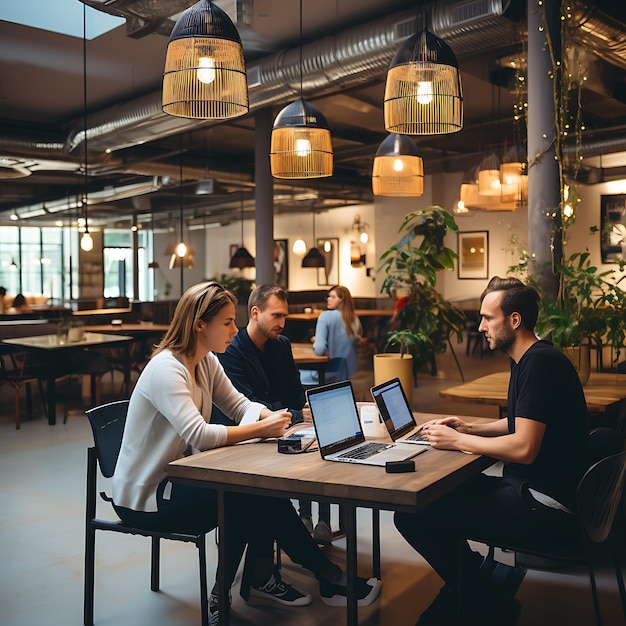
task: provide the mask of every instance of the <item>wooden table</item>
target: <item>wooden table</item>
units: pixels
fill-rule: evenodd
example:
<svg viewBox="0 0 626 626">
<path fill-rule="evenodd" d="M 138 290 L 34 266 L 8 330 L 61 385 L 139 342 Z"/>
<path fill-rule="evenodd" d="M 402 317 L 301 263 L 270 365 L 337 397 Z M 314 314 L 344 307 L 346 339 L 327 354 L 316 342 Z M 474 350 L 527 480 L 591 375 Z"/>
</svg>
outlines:
<svg viewBox="0 0 626 626">
<path fill-rule="evenodd" d="M 312 343 L 292 343 L 292 352 L 295 362 L 299 369 L 314 370 L 318 372 L 320 385 L 325 383 L 325 365 L 330 360 L 327 354 L 320 356 L 315 354 Z"/>
<path fill-rule="evenodd" d="M 510 372 L 506 371 L 492 374 L 478 378 L 470 382 L 443 390 L 438 393 L 441 397 L 463 402 L 493 405 L 498 406 L 501 415 L 506 411 L 507 403 L 507 397 Z M 626 375 L 613 373 L 602 373 L 592 372 L 587 383 L 583 388 L 589 412 L 605 412 L 608 408 L 621 403 L 626 399 Z"/>
<path fill-rule="evenodd" d="M 356 526 L 356 507 L 364 507 L 376 510 L 413 511 L 438 499 L 493 464 L 493 459 L 459 452 L 430 449 L 415 458 L 416 473 L 387 474 L 384 468 L 331 462 L 322 460 L 319 454 L 283 455 L 277 453 L 275 443 L 257 443 L 221 448 L 189 456 L 169 464 L 166 471 L 174 481 L 215 489 L 218 493 L 219 551 L 219 559 L 223 564 L 228 527 L 222 511 L 226 492 L 240 492 L 265 496 L 293 498 L 303 497 L 340 504 L 345 512 L 345 528 L 347 543 L 348 606 L 348 625 L 358 624 L 357 599 L 354 592 L 354 583 L 357 571 Z M 220 592 L 220 618 L 225 617 L 223 623 L 228 623 L 227 590 L 223 579 L 218 584 Z M 420 423 L 439 416 L 435 414 L 417 413 L 416 420 Z M 466 417 L 467 421 L 488 422 L 487 418 Z M 379 529 L 375 526 L 374 535 L 377 540 Z M 375 552 L 380 550 L 375 540 Z M 220 568 L 223 575 L 226 568 Z"/>
<path fill-rule="evenodd" d="M 58 360 L 63 360 L 63 355 L 71 351 L 82 350 L 87 347 L 98 347 L 119 345 L 133 340 L 132 336 L 85 332 L 81 341 L 60 343 L 57 335 L 43 335 L 12 338 L 2 340 L 2 343 L 39 353 L 42 357 L 45 363 L 48 412 L 48 421 L 50 425 L 56 424 L 56 389 L 55 385 Z"/>
</svg>

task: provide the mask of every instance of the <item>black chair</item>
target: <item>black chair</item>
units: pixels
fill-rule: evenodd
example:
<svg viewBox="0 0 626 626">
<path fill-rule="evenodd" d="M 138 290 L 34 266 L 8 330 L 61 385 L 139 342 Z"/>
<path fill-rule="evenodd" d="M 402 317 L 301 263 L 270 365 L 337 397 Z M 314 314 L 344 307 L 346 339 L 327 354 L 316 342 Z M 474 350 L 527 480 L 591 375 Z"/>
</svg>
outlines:
<svg viewBox="0 0 626 626">
<path fill-rule="evenodd" d="M 121 521 L 96 519 L 97 465 L 104 477 L 110 478 L 114 472 L 120 449 L 129 401 L 123 400 L 96 407 L 86 411 L 92 430 L 95 445 L 88 449 L 86 501 L 84 599 L 84 626 L 93 626 L 95 567 L 95 539 L 97 530 L 109 531 L 126 534 L 137 535 L 151 538 L 151 591 L 159 591 L 160 577 L 159 567 L 160 555 L 160 539 L 166 539 L 187 542 L 195 544 L 199 552 L 201 612 L 203 626 L 208 626 L 208 598 L 205 543 L 206 533 L 185 529 L 180 532 L 166 532 L 147 530 L 124 525 Z M 112 501 L 104 492 L 99 495 L 106 501 Z"/>
<path fill-rule="evenodd" d="M 303 388 L 307 389 L 319 386 L 319 385 L 337 381 L 348 379 L 347 370 L 347 363 L 345 358 L 341 357 L 334 357 L 325 362 L 318 367 L 319 377 L 319 382 L 314 384 L 303 384 Z M 310 366 L 300 368 L 298 369 L 307 370 L 311 370 Z"/>
<path fill-rule="evenodd" d="M 626 452 L 624 452 L 624 439 L 622 435 L 610 429 L 603 428 L 594 430 L 590 435 L 590 453 L 592 458 L 601 454 L 603 450 L 611 452 L 617 449 L 618 452 L 595 461 L 580 480 L 577 490 L 577 516 L 580 527 L 578 535 L 572 538 L 565 536 L 546 545 L 526 545 L 504 542 L 494 544 L 506 551 L 549 561 L 552 566 L 558 562 L 561 566 L 574 565 L 585 565 L 588 570 L 596 616 L 597 626 L 603 626 L 593 563 L 593 545 L 608 542 L 613 558 L 613 563 L 623 611 L 626 615 L 626 592 L 618 552 L 612 540 L 612 532 L 616 516 L 623 496 L 626 472 Z"/>
<path fill-rule="evenodd" d="M 42 402 L 44 414 L 47 408 L 45 389 L 43 381 L 44 372 L 41 367 L 32 362 L 28 362 L 28 353 L 11 351 L 5 352 L 0 352 L 0 385 L 7 382 L 14 390 L 15 421 L 16 429 L 20 429 L 20 391 L 23 386 L 26 392 L 27 415 L 30 420 L 32 417 L 32 402 L 31 383 L 37 383 L 39 390 L 40 398 Z"/>
</svg>

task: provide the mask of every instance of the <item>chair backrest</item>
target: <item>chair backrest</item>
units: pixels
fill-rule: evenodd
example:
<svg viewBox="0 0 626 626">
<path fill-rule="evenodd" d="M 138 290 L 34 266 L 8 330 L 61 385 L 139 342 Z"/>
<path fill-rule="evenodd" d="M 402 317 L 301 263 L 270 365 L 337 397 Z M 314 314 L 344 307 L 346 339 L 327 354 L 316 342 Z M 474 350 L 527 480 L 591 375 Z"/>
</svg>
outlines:
<svg viewBox="0 0 626 626">
<path fill-rule="evenodd" d="M 129 404 L 129 400 L 121 400 L 96 407 L 85 411 L 91 426 L 98 461 L 102 475 L 108 478 L 113 475 L 121 446 L 122 438 Z"/>
<path fill-rule="evenodd" d="M 324 370 L 326 378 L 326 382 L 332 382 L 347 379 L 348 377 L 347 362 L 345 358 L 341 357 L 334 357 L 324 364 Z"/>
<path fill-rule="evenodd" d="M 616 513 L 623 495 L 626 470 L 626 451 L 603 458 L 589 468 L 579 483 L 577 491 L 577 498 L 579 518 L 587 537 L 593 542 L 599 543 L 605 541 L 610 533 Z"/>
<path fill-rule="evenodd" d="M 625 450 L 625 436 L 621 433 L 613 429 L 606 427 L 599 427 L 590 431 L 588 442 L 588 461 L 587 468 L 604 458 L 617 454 Z"/>
</svg>

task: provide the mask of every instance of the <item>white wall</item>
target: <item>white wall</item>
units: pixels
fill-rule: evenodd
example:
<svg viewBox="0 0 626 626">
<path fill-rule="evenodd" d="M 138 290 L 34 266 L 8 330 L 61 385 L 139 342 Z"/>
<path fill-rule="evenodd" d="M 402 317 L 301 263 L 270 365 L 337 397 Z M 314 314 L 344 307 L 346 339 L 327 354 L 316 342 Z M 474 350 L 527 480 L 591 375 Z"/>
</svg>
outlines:
<svg viewBox="0 0 626 626">
<path fill-rule="evenodd" d="M 349 288 L 355 297 L 385 297 L 380 292 L 383 276 L 375 271 L 380 265 L 379 256 L 398 239 L 398 229 L 406 213 L 437 205 L 451 211 L 457 200 L 462 174 L 442 174 L 426 177 L 424 195 L 418 198 L 376 198 L 375 203 L 336 209 L 316 214 L 315 222 L 316 238 L 337 237 L 340 241 L 339 282 Z M 510 212 L 475 211 L 468 214 L 454 216 L 460 231 L 488 231 L 489 243 L 488 277 L 506 274 L 508 268 L 519 260 L 512 254 L 511 235 L 517 235 L 524 249 L 528 240 L 527 209 Z M 185 287 L 209 277 L 238 272 L 251 279 L 255 276 L 255 269 L 233 270 L 228 268 L 231 244 L 240 245 L 241 223 L 237 221 L 227 226 L 192 232 L 192 244 L 196 249 L 196 270 L 185 270 Z M 594 225 L 600 226 L 600 195 L 626 193 L 626 181 L 579 187 L 578 192 L 581 199 L 576 223 L 569 230 L 566 254 L 589 249 L 593 264 L 601 262 L 599 233 L 589 235 L 589 228 Z M 325 289 L 317 281 L 317 269 L 301 267 L 301 258 L 293 254 L 292 247 L 295 240 L 302 237 L 309 247 L 313 242 L 312 215 L 275 215 L 274 239 L 287 239 L 289 252 L 289 290 Z M 488 279 L 459 279 L 456 270 L 442 273 L 438 286 L 446 298 L 467 298 L 479 296 Z M 160 272 L 159 300 L 164 298 L 162 284 L 167 279 L 172 285 L 172 297 L 179 297 L 179 270 L 167 270 L 167 258 L 163 256 L 163 249 L 177 238 L 172 234 L 157 236 L 155 255 L 161 266 Z M 362 221 L 370 226 L 370 242 L 365 246 L 366 266 L 352 267 L 350 263 L 350 241 L 357 239 L 351 225 L 357 212 Z M 244 224 L 244 244 L 256 256 L 254 221 L 246 220 Z M 447 237 L 447 245 L 456 251 L 458 246 L 456 233 Z M 603 269 L 616 269 L 617 265 L 606 265 Z"/>
</svg>

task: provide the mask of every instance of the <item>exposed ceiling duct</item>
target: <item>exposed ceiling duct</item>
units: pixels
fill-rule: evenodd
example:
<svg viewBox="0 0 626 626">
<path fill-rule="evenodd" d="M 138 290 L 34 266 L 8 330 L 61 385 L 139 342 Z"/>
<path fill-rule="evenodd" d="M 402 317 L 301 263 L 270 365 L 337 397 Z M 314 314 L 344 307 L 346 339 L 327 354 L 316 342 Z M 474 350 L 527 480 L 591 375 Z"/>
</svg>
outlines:
<svg viewBox="0 0 626 626">
<path fill-rule="evenodd" d="M 303 93 L 334 94 L 359 86 L 383 81 L 392 57 L 400 44 L 422 26 L 414 9 L 396 13 L 305 44 L 302 49 Z M 162 113 L 160 90 L 88 115 L 89 173 L 94 176 L 120 174 L 178 180 L 178 164 L 126 158 L 116 151 L 218 123 L 173 117 Z M 432 31 L 449 43 L 459 57 L 480 59 L 489 52 L 498 50 L 521 51 L 525 37 L 522 17 L 526 4 L 524 0 L 445 0 L 428 5 L 426 21 Z M 3 157 L 23 160 L 18 165 L 21 174 L 47 167 L 52 170 L 80 171 L 84 134 L 82 119 L 70 125 L 69 131 L 36 135 L 25 133 L 0 135 L 0 165 Z M 269 106 L 279 106 L 292 100 L 299 92 L 300 66 L 300 47 L 282 50 L 247 65 L 251 113 Z M 626 29 L 623 23 L 582 1 L 574 3 L 576 20 L 582 24 L 575 34 L 577 45 L 583 45 L 596 57 L 621 68 L 626 67 Z M 86 4 L 110 14 L 126 17 L 128 36 L 137 37 L 153 32 L 169 35 L 173 15 L 189 5 L 189 0 L 84 0 Z M 233 171 L 218 171 L 213 167 L 210 174 L 223 182 L 246 186 L 253 185 L 253 176 Z M 206 177 L 206 170 L 191 163 L 185 166 L 185 178 L 197 180 Z M 590 154 L 605 148 L 607 140 L 585 139 L 584 150 Z M 617 149 L 626 141 L 626 131 L 608 141 Z M 342 183 L 329 181 L 329 188 L 339 188 Z M 449 164 L 462 156 L 447 155 Z"/>
</svg>

